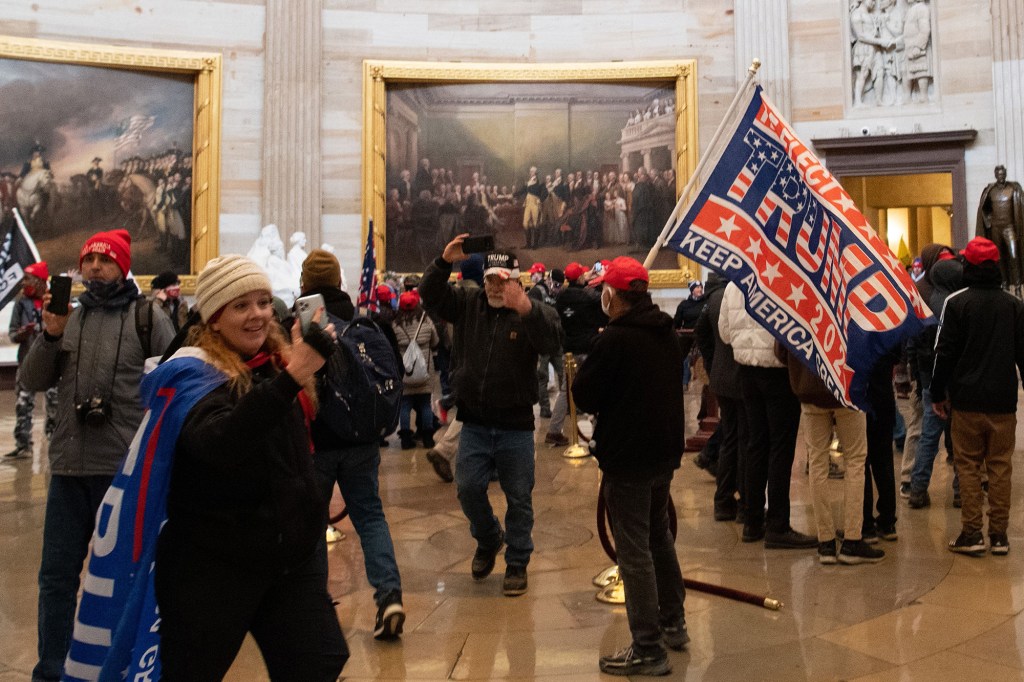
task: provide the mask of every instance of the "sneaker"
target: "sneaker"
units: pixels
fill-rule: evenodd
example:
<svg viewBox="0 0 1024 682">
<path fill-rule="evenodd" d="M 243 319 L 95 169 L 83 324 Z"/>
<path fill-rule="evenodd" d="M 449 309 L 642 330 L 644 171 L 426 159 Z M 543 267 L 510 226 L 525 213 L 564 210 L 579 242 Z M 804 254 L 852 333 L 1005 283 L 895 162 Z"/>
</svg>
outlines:
<svg viewBox="0 0 1024 682">
<path fill-rule="evenodd" d="M 550 432 L 545 435 L 544 444 L 555 447 L 564 447 L 569 445 L 569 440 L 561 433 L 554 433 Z"/>
<path fill-rule="evenodd" d="M 17 447 L 13 450 L 3 456 L 6 458 L 13 459 L 22 459 L 31 457 L 32 453 L 32 447 Z"/>
<path fill-rule="evenodd" d="M 762 540 L 765 536 L 765 526 L 763 523 L 759 524 L 745 523 L 742 532 L 742 542 L 747 543 L 756 542 Z"/>
<path fill-rule="evenodd" d="M 874 528 L 867 529 L 862 529 L 862 536 L 861 540 L 865 543 L 869 545 L 873 545 L 879 543 L 878 531 Z"/>
<path fill-rule="evenodd" d="M 877 528 L 877 535 L 882 539 L 888 541 L 895 541 L 899 538 L 894 524 L 889 525 L 879 525 Z"/>
<path fill-rule="evenodd" d="M 528 585 L 527 570 L 525 566 L 515 566 L 507 565 L 503 583 L 503 592 L 504 596 L 518 596 L 526 593 Z"/>
<path fill-rule="evenodd" d="M 951 551 L 958 553 L 979 557 L 984 555 L 986 549 L 981 531 L 962 531 L 956 540 L 950 542 L 948 546 Z"/>
<path fill-rule="evenodd" d="M 1000 555 L 1004 556 L 1008 554 L 1009 550 L 1009 546 L 1007 536 L 1005 533 L 992 533 L 990 536 L 990 550 L 993 555 Z"/>
<path fill-rule="evenodd" d="M 880 561 L 884 558 L 885 554 L 883 550 L 873 547 L 862 540 L 843 540 L 840 550 L 837 557 L 839 562 L 846 565 L 853 565 L 863 563 L 876 563 Z"/>
<path fill-rule="evenodd" d="M 551 418 L 552 414 L 550 407 L 540 407 L 540 418 Z"/>
<path fill-rule="evenodd" d="M 635 653 L 632 645 L 610 656 L 602 656 L 599 663 L 600 671 L 608 674 L 618 676 L 644 675 L 651 676 L 663 676 L 671 673 L 671 666 L 667 654 L 663 651 L 658 655 L 641 656 Z"/>
<path fill-rule="evenodd" d="M 496 557 L 504 544 L 504 532 L 499 529 L 497 540 L 492 548 L 487 548 L 479 544 L 474 554 L 472 562 L 472 577 L 476 580 L 480 580 L 487 577 L 492 571 L 494 567 Z"/>
<path fill-rule="evenodd" d="M 737 515 L 737 508 L 734 506 L 725 506 L 727 505 L 720 506 L 716 505 L 714 508 L 714 521 L 731 521 L 736 519 Z"/>
<path fill-rule="evenodd" d="M 833 539 L 819 543 L 817 552 L 818 554 L 819 563 L 828 565 L 837 563 L 837 544 L 835 539 Z"/>
<path fill-rule="evenodd" d="M 769 549 L 805 549 L 812 548 L 818 545 L 817 538 L 798 532 L 791 528 L 781 531 L 767 531 L 765 535 L 765 547 Z"/>
<path fill-rule="evenodd" d="M 447 483 L 451 483 L 454 479 L 452 470 L 450 464 L 444 456 L 434 449 L 431 449 L 426 452 L 426 457 L 437 475 L 441 480 Z"/>
<path fill-rule="evenodd" d="M 910 497 L 911 491 L 910 482 L 905 482 L 900 484 L 900 497 L 906 499 Z"/>
<path fill-rule="evenodd" d="M 927 491 L 919 491 L 921 492 L 912 491 L 908 500 L 908 506 L 913 509 L 920 509 L 930 506 L 930 497 Z"/>
<path fill-rule="evenodd" d="M 675 651 L 683 651 L 686 645 L 690 641 L 685 622 L 678 625 L 662 626 L 661 629 L 664 641 L 667 647 Z"/>
<path fill-rule="evenodd" d="M 397 639 L 402 632 L 405 617 L 405 613 L 402 605 L 400 593 L 392 592 L 384 598 L 377 611 L 373 636 L 376 640 L 390 640 Z"/>
</svg>

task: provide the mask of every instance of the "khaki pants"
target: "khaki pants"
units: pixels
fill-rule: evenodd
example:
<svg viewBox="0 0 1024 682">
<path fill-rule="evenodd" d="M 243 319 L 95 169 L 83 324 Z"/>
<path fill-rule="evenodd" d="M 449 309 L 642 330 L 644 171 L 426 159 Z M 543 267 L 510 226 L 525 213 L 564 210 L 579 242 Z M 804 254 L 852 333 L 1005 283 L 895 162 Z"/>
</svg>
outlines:
<svg viewBox="0 0 1024 682">
<path fill-rule="evenodd" d="M 980 532 L 983 524 L 984 493 L 981 486 L 983 465 L 988 473 L 989 534 L 1006 534 L 1011 498 L 1012 457 L 1015 445 L 1016 414 L 990 414 L 953 410 L 951 428 L 956 469 L 959 475 L 962 503 L 961 518 L 964 532 Z"/>
<path fill-rule="evenodd" d="M 801 403 L 802 423 L 808 456 L 810 486 L 819 542 L 823 542 L 836 538 L 836 527 L 828 494 L 829 450 L 832 438 L 832 426 L 834 417 L 839 440 L 843 448 L 845 474 L 843 482 L 843 523 L 844 539 L 859 540 L 862 536 L 865 465 L 867 454 L 866 419 L 864 413 L 846 408 L 822 408 L 809 404 Z"/>
<path fill-rule="evenodd" d="M 921 400 L 913 389 L 908 400 L 897 400 L 897 405 L 904 419 L 906 429 L 900 474 L 900 482 L 909 484 L 911 480 L 911 475 L 914 465 L 917 444 L 921 436 L 923 419 L 923 411 Z"/>
</svg>

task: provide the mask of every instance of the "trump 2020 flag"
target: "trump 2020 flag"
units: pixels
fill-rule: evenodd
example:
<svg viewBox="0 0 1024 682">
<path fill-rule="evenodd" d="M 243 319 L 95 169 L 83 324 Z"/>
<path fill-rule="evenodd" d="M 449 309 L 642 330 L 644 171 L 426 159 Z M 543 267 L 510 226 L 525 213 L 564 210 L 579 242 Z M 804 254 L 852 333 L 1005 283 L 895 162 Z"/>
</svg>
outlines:
<svg viewBox="0 0 1024 682">
<path fill-rule="evenodd" d="M 369 224 L 366 247 L 361 271 L 357 307 L 364 307 L 372 311 L 377 311 L 378 307 L 376 265 L 373 220 Z"/>
<path fill-rule="evenodd" d="M 37 248 L 22 221 L 17 209 L 13 209 L 14 221 L 1 221 L 9 226 L 0 243 L 0 310 L 15 297 L 18 290 L 17 286 L 22 280 L 24 276 L 24 268 L 41 260 Z"/>
<path fill-rule="evenodd" d="M 227 380 L 225 375 L 207 362 L 201 349 L 184 348 L 143 378 L 139 393 L 147 409 L 118 474 L 114 478 L 98 510 L 82 595 L 62 679 L 66 682 L 120 682 L 124 680 L 160 680 L 159 644 L 159 616 L 154 589 L 153 574 L 157 538 L 166 518 L 166 503 L 174 452 L 180 430 L 191 408 L 203 397 Z"/>
<path fill-rule="evenodd" d="M 857 209 L 847 192 L 797 136 L 758 87 L 752 89 L 730 134 L 727 130 L 712 171 L 667 242 L 671 248 L 729 278 L 744 292 L 747 311 L 787 347 L 789 351 L 815 371 L 842 404 L 866 409 L 866 380 L 875 362 L 902 340 L 915 335 L 934 320 L 903 267 Z"/>
</svg>

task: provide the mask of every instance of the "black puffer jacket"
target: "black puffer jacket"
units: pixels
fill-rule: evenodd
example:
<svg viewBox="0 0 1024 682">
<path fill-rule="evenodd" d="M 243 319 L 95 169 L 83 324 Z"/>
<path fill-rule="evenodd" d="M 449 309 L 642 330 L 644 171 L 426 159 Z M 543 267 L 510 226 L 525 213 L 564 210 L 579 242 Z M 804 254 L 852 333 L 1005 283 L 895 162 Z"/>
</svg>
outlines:
<svg viewBox="0 0 1024 682">
<path fill-rule="evenodd" d="M 562 290 L 556 298 L 555 307 L 558 312 L 564 334 L 564 351 L 576 354 L 589 354 L 599 330 L 608 323 L 608 318 L 602 310 L 599 291 L 573 283 Z"/>
<path fill-rule="evenodd" d="M 534 427 L 533 406 L 538 400 L 536 369 L 539 356 L 559 353 L 559 324 L 557 316 L 551 307 L 531 299 L 531 312 L 523 316 L 508 308 L 493 308 L 488 304 L 484 288 L 472 290 L 448 286 L 452 265 L 438 257 L 425 271 L 419 289 L 425 310 L 434 312 L 454 326 L 453 353 L 451 381 L 457 395 L 458 420 L 496 428 L 533 431 Z"/>
<path fill-rule="evenodd" d="M 591 352 L 581 366 L 571 392 L 579 409 L 598 416 L 594 437 L 597 443 L 596 455 L 600 468 L 609 474 L 628 479 L 643 479 L 678 468 L 684 445 L 684 415 L 682 377 L 683 358 L 672 327 L 672 318 L 652 303 L 637 307 L 611 321 L 595 342 Z"/>
<path fill-rule="evenodd" d="M 181 542 L 234 563 L 268 565 L 285 569 L 308 559 L 322 537 L 328 511 L 317 486 L 304 415 L 297 399 L 300 387 L 287 372 L 279 372 L 269 362 L 253 371 L 253 388 L 239 399 L 225 384 L 213 391 L 192 407 L 179 435 L 168 498 L 168 521 L 159 539 L 163 547 Z"/>
</svg>

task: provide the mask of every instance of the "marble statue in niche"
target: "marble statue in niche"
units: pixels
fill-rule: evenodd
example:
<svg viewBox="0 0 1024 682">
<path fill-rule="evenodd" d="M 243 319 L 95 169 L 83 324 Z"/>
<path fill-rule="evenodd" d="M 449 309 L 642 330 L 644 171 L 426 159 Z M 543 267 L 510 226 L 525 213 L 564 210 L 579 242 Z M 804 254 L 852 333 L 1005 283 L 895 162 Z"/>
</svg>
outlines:
<svg viewBox="0 0 1024 682">
<path fill-rule="evenodd" d="M 878 106 L 899 106 L 910 103 L 928 103 L 932 100 L 933 70 L 933 40 L 931 26 L 931 11 L 929 0 L 852 0 L 850 4 L 852 99 L 855 107 Z"/>
</svg>

